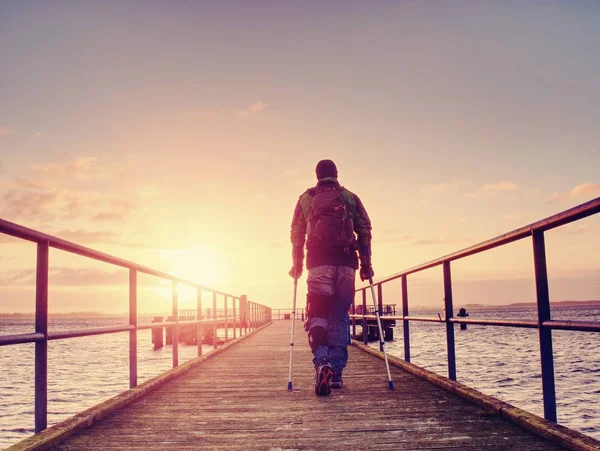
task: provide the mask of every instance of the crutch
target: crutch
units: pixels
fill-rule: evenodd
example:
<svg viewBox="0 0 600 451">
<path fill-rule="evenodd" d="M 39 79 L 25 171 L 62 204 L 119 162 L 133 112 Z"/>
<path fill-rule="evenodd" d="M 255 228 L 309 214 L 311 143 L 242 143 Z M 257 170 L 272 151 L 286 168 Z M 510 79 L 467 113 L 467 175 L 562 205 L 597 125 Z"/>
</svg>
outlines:
<svg viewBox="0 0 600 451">
<path fill-rule="evenodd" d="M 392 382 L 387 355 L 385 349 L 385 344 L 383 332 L 380 317 L 380 313 L 378 309 L 378 303 L 375 292 L 374 288 L 372 275 L 369 275 L 369 281 L 372 297 L 376 315 L 379 333 L 380 348 L 383 352 L 387 372 L 388 382 L 388 386 L 390 390 L 394 389 L 393 380 Z"/>
<path fill-rule="evenodd" d="M 292 368 L 293 354 L 294 338 L 295 326 L 296 308 L 297 288 L 298 280 L 297 273 L 297 269 L 295 266 L 294 271 L 294 287 L 293 296 L 292 317 L 291 336 L 290 343 L 289 366 L 288 390 L 293 390 L 292 377 Z"/>
</svg>

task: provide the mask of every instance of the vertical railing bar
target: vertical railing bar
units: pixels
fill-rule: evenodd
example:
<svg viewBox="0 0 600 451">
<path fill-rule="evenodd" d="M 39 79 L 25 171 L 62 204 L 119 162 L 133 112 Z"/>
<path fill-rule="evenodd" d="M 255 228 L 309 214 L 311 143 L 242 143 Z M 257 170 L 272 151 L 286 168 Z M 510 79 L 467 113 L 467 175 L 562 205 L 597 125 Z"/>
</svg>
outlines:
<svg viewBox="0 0 600 451">
<path fill-rule="evenodd" d="M 542 323 L 551 319 L 550 303 L 548 281 L 544 233 L 543 231 L 533 231 L 532 236 L 533 244 L 535 276 L 538 316 L 538 323 L 542 380 L 544 414 L 544 418 L 549 421 L 557 422 L 557 415 L 555 381 L 553 355 L 552 330 L 546 327 L 542 327 Z"/>
<path fill-rule="evenodd" d="M 237 337 L 237 330 L 236 311 L 236 297 L 232 297 L 232 307 L 233 327 L 233 339 L 236 339 Z"/>
<path fill-rule="evenodd" d="M 229 341 L 228 340 L 228 327 L 229 323 L 228 318 L 228 296 L 224 295 L 224 329 L 225 342 Z"/>
<path fill-rule="evenodd" d="M 172 341 L 173 363 L 173 368 L 178 367 L 178 322 L 179 320 L 178 315 L 178 303 L 177 286 L 177 282 L 173 280 L 172 287 L 172 316 L 175 323 L 172 329 Z"/>
<path fill-rule="evenodd" d="M 362 323 L 363 327 L 363 344 L 367 345 L 368 343 L 368 325 L 367 320 L 365 315 L 367 315 L 367 305 L 366 292 L 366 288 L 362 289 L 362 309 L 363 319 Z"/>
<path fill-rule="evenodd" d="M 213 347 L 215 350 L 218 346 L 217 331 L 218 330 L 216 321 L 217 319 L 217 293 L 213 291 L 213 323 Z"/>
<path fill-rule="evenodd" d="M 448 377 L 452 380 L 456 380 L 456 368 L 455 347 L 454 324 L 449 321 L 453 316 L 453 302 L 452 293 L 451 270 L 449 261 L 443 261 L 443 268 L 444 290 L 445 315 L 447 346 L 448 370 Z"/>
<path fill-rule="evenodd" d="M 352 338 L 355 339 L 356 339 L 356 319 L 354 316 L 352 319 Z M 352 305 L 352 315 L 355 315 L 356 313 L 356 301 L 355 296 L 353 296 Z"/>
<path fill-rule="evenodd" d="M 130 345 L 129 354 L 130 384 L 130 388 L 133 388 L 137 386 L 138 373 L 137 368 L 137 323 L 138 325 L 137 316 L 137 272 L 135 268 L 130 268 L 129 273 L 129 324 L 135 328 L 129 332 L 129 338 Z"/>
<path fill-rule="evenodd" d="M 48 378 L 48 285 L 49 263 L 49 245 L 48 240 L 37 244 L 36 288 L 36 305 L 35 328 L 36 333 L 40 333 L 44 334 L 44 341 L 35 342 L 35 433 L 39 433 L 47 428 L 47 413 L 48 409 L 47 400 Z"/>
<path fill-rule="evenodd" d="M 196 328 L 197 342 L 197 355 L 200 356 L 202 355 L 202 344 L 203 346 L 202 339 L 203 331 L 202 324 L 198 323 Z M 197 288 L 197 319 L 202 321 L 202 290 L 199 288 Z"/>
<path fill-rule="evenodd" d="M 377 291 L 378 303 L 377 307 L 379 315 L 380 319 L 383 314 L 383 293 L 382 284 L 378 284 L 377 287 Z M 380 345 L 379 346 L 380 351 L 383 352 L 383 345 L 385 338 L 385 336 L 381 337 L 378 337 Z M 379 336 L 379 328 L 377 328 L 377 333 Z M 382 329 L 381 333 L 384 333 L 383 328 Z M 377 312 L 374 313 L 377 315 Z"/>
<path fill-rule="evenodd" d="M 247 295 L 242 295 L 241 298 L 240 304 L 241 316 L 243 323 L 244 331 L 244 335 L 248 335 L 248 308 Z M 243 308 L 242 310 L 242 306 L 243 304 Z"/>
<path fill-rule="evenodd" d="M 409 320 L 405 319 L 409 315 L 408 298 L 407 275 L 403 275 L 401 279 L 402 287 L 402 304 L 403 326 L 404 348 L 404 357 L 405 361 L 410 362 L 410 331 Z"/>
</svg>

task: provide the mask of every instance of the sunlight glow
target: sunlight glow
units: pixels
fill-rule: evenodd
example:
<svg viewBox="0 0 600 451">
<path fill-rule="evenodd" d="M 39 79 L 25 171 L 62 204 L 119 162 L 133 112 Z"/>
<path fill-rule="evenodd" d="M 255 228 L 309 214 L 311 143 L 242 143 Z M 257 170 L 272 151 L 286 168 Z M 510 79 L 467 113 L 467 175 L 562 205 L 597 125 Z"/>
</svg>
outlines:
<svg viewBox="0 0 600 451">
<path fill-rule="evenodd" d="M 203 247 L 201 248 L 175 249 L 160 249 L 159 254 L 160 258 L 164 263 L 167 272 L 174 275 L 193 282 L 209 287 L 215 287 L 223 283 L 222 259 L 219 253 L 210 248 Z M 177 291 L 180 304 L 186 304 L 192 302 L 196 299 L 196 289 L 183 285 L 179 285 Z M 168 300 L 172 299 L 172 283 L 167 280 L 161 280 L 159 290 L 162 297 Z"/>
</svg>

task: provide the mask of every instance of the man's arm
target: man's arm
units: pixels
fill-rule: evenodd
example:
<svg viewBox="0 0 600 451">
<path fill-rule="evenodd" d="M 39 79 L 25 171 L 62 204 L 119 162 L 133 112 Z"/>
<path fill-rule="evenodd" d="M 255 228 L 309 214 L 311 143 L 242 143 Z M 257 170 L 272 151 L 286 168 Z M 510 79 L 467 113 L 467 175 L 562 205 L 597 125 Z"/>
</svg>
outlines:
<svg viewBox="0 0 600 451">
<path fill-rule="evenodd" d="M 306 235 L 306 231 L 307 227 L 306 220 L 303 213 L 301 202 L 301 198 L 299 198 L 295 208 L 293 217 L 291 225 L 291 231 L 290 236 L 291 242 L 293 247 L 304 247 Z"/>
<path fill-rule="evenodd" d="M 292 245 L 292 250 L 293 266 L 290 272 L 290 276 L 297 278 L 301 276 L 303 267 L 304 255 L 304 247 L 306 236 L 306 231 L 307 227 L 306 220 L 303 213 L 301 201 L 302 197 L 301 195 L 296 205 L 291 225 L 290 237 Z"/>
<path fill-rule="evenodd" d="M 373 277 L 374 273 L 371 263 L 371 240 L 372 236 L 371 232 L 372 228 L 370 219 L 364 206 L 359 197 L 355 195 L 356 209 L 354 224 L 354 229 L 357 236 L 359 254 L 359 258 L 361 263 L 360 276 L 363 281 Z"/>
</svg>

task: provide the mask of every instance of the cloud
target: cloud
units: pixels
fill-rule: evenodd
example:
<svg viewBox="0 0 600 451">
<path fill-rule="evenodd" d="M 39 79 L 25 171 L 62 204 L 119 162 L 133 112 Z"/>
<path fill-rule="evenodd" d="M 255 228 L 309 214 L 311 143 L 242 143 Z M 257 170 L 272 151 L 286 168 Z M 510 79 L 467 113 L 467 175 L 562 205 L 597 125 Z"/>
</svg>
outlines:
<svg viewBox="0 0 600 451">
<path fill-rule="evenodd" d="M 0 216 L 12 219 L 46 219 L 52 216 L 57 202 L 58 192 L 51 192 L 37 191 L 33 192 L 21 191 L 13 189 L 6 192 L 1 196 L 2 203 L 0 207 Z"/>
<path fill-rule="evenodd" d="M 587 223 L 571 223 L 555 229 L 560 232 L 574 235 L 589 234 L 596 233 L 600 233 L 600 225 L 591 224 Z"/>
<path fill-rule="evenodd" d="M 470 180 L 453 180 L 448 182 L 435 184 L 427 184 L 422 187 L 421 191 L 425 193 L 431 193 L 436 194 L 445 193 L 451 191 L 455 192 L 465 188 L 472 183 Z"/>
<path fill-rule="evenodd" d="M 13 221 L 43 221 L 85 219 L 97 221 L 114 221 L 121 220 L 128 216 L 132 208 L 132 203 L 120 195 L 108 195 L 100 191 L 90 190 L 89 184 L 85 188 L 73 185 L 73 181 L 94 182 L 112 177 L 112 175 L 98 165 L 97 157 L 87 156 L 65 161 L 33 165 L 29 167 L 29 173 L 19 178 L 0 178 L 0 216 Z"/>
<path fill-rule="evenodd" d="M 381 238 L 375 237 L 373 240 L 374 244 L 391 243 L 402 243 L 402 245 L 407 247 L 416 246 L 425 246 L 448 245 L 459 246 L 472 243 L 472 240 L 468 239 L 458 239 L 447 237 L 423 238 L 418 237 L 401 233 L 401 231 L 396 229 L 391 228 L 386 230 L 381 234 Z"/>
<path fill-rule="evenodd" d="M 51 235 L 80 244 L 97 243 L 113 243 L 117 242 L 116 236 L 113 232 L 107 231 L 89 231 L 78 229 L 74 230 L 64 229 L 51 233 Z"/>
<path fill-rule="evenodd" d="M 259 100 L 250 105 L 244 109 L 238 112 L 241 117 L 246 117 L 263 113 L 269 109 L 270 105 L 267 103 Z"/>
<path fill-rule="evenodd" d="M 129 202 L 124 199 L 95 192 L 67 190 L 37 189 L 10 189 L 0 194 L 0 216 L 14 221 L 19 220 L 37 221 L 46 220 L 65 219 L 69 220 L 78 219 L 87 219 L 103 221 L 112 221 L 124 219 L 130 212 L 131 206 Z"/>
<path fill-rule="evenodd" d="M 13 135 L 17 133 L 16 130 L 6 127 L 0 127 L 0 137 L 5 136 Z"/>
<path fill-rule="evenodd" d="M 49 269 L 49 282 L 50 286 L 105 286 L 124 285 L 128 284 L 128 272 L 125 270 L 111 272 L 88 268 L 73 268 L 59 267 Z M 26 269 L 22 270 L 13 270 L 0 273 L 0 286 L 20 286 L 35 285 L 36 273 L 36 269 Z"/>
<path fill-rule="evenodd" d="M 585 184 L 578 185 L 569 191 L 565 193 L 555 192 L 549 195 L 547 199 L 548 202 L 554 202 L 571 200 L 575 199 L 590 198 L 594 198 L 600 196 L 600 183 L 587 183 Z"/>
<path fill-rule="evenodd" d="M 486 184 L 479 190 L 482 192 L 498 192 L 515 191 L 519 189 L 518 185 L 517 185 L 511 181 L 506 181 L 495 184 Z"/>
<path fill-rule="evenodd" d="M 489 184 L 485 184 L 480 188 L 473 194 L 471 196 L 475 198 L 479 198 L 486 197 L 498 193 L 505 193 L 517 191 L 521 188 L 518 185 L 511 181 L 504 181 L 499 183 Z"/>
<path fill-rule="evenodd" d="M 47 181 L 68 179 L 87 180 L 110 179 L 112 175 L 98 167 L 98 159 L 94 156 L 86 156 L 63 162 L 55 162 L 42 164 L 38 164 L 30 166 L 30 170 L 36 179 L 40 178 Z"/>
</svg>

